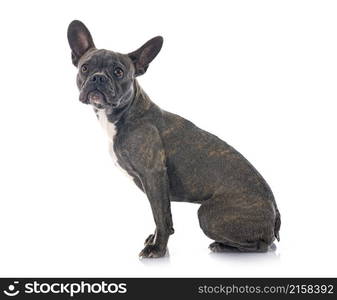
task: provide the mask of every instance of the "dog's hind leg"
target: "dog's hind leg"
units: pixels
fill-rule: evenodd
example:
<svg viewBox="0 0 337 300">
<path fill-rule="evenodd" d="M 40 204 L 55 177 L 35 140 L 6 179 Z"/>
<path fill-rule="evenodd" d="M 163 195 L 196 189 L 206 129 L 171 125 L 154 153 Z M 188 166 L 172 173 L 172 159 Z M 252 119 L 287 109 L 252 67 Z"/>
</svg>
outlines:
<svg viewBox="0 0 337 300">
<path fill-rule="evenodd" d="M 266 252 L 275 238 L 274 228 L 275 228 L 276 213 L 273 202 L 260 196 L 248 194 L 241 195 L 219 195 L 208 200 L 202 204 L 198 211 L 199 223 L 203 231 L 207 236 L 215 241 L 209 247 L 213 252 Z"/>
</svg>

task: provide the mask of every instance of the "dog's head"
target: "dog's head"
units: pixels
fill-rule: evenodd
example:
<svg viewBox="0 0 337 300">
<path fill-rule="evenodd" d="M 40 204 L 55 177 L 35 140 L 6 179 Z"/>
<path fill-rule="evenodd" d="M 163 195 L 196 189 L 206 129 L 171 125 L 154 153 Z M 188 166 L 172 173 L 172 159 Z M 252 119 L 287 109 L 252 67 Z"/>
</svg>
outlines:
<svg viewBox="0 0 337 300">
<path fill-rule="evenodd" d="M 133 99 L 134 93 L 134 81 L 136 77 L 145 73 L 150 63 L 156 56 L 159 52 L 162 46 L 163 38 L 158 36 L 150 40 L 137 50 L 128 54 L 124 54 L 102 49 L 96 49 L 93 40 L 89 31 L 82 22 L 76 20 L 71 22 L 68 28 L 68 39 L 72 53 L 72 62 L 78 68 L 77 85 L 80 91 L 79 98 L 81 102 L 92 105 L 98 109 L 105 109 L 110 113 L 125 106 Z"/>
</svg>

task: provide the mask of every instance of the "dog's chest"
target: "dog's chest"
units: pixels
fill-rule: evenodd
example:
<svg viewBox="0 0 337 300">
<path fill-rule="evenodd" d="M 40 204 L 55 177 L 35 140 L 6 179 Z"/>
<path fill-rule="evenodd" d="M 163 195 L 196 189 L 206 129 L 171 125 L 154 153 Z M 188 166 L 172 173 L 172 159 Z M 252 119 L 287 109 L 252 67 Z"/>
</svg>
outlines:
<svg viewBox="0 0 337 300">
<path fill-rule="evenodd" d="M 114 137 L 115 137 L 117 133 L 117 129 L 115 125 L 111 122 L 108 119 L 104 110 L 98 110 L 96 113 L 98 119 L 101 126 L 106 133 L 108 137 L 109 143 L 109 151 L 110 155 L 112 158 L 115 165 L 126 175 L 130 178 L 133 179 L 127 172 L 127 171 L 120 166 L 118 162 L 118 159 L 115 152 L 114 147 Z"/>
</svg>

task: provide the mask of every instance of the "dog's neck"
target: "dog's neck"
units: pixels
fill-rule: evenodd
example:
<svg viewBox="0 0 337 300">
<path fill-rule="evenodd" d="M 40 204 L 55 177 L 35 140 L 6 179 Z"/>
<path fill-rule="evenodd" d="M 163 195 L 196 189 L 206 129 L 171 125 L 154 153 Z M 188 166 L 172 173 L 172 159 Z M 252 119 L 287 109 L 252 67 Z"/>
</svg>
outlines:
<svg viewBox="0 0 337 300">
<path fill-rule="evenodd" d="M 109 122 L 113 123 L 117 126 L 127 121 L 141 116 L 155 104 L 150 100 L 148 96 L 143 90 L 138 83 L 136 79 L 134 82 L 134 89 L 132 99 L 126 105 L 111 112 L 107 112 L 107 117 Z"/>
</svg>

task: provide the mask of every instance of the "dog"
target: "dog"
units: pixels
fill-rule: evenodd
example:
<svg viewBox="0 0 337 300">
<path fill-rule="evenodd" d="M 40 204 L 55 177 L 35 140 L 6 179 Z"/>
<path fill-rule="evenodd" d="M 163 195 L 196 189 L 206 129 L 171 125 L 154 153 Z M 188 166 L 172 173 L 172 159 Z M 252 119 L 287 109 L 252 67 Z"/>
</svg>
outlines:
<svg viewBox="0 0 337 300">
<path fill-rule="evenodd" d="M 137 50 L 126 54 L 96 48 L 90 32 L 82 22 L 75 20 L 69 24 L 67 35 L 71 51 L 72 63 L 78 68 L 77 83 L 80 92 L 79 101 L 91 105 L 99 121 L 108 134 L 111 154 L 119 166 L 131 176 L 134 182 L 146 195 L 150 203 L 156 227 L 154 232 L 145 241 L 145 246 L 138 256 L 145 258 L 157 258 L 166 255 L 169 236 L 174 233 L 170 205 L 170 201 L 187 202 L 201 204 L 198 210 L 199 224 L 205 235 L 215 241 L 209 245 L 210 251 L 219 252 L 235 251 L 240 252 L 267 252 L 275 239 L 279 240 L 279 234 L 281 219 L 272 191 L 261 175 L 239 152 L 216 136 L 199 128 L 191 122 L 175 114 L 163 110 L 153 103 L 137 82 L 137 77 L 144 74 L 152 61 L 162 49 L 163 40 L 161 36 L 154 37 Z"/>
</svg>

